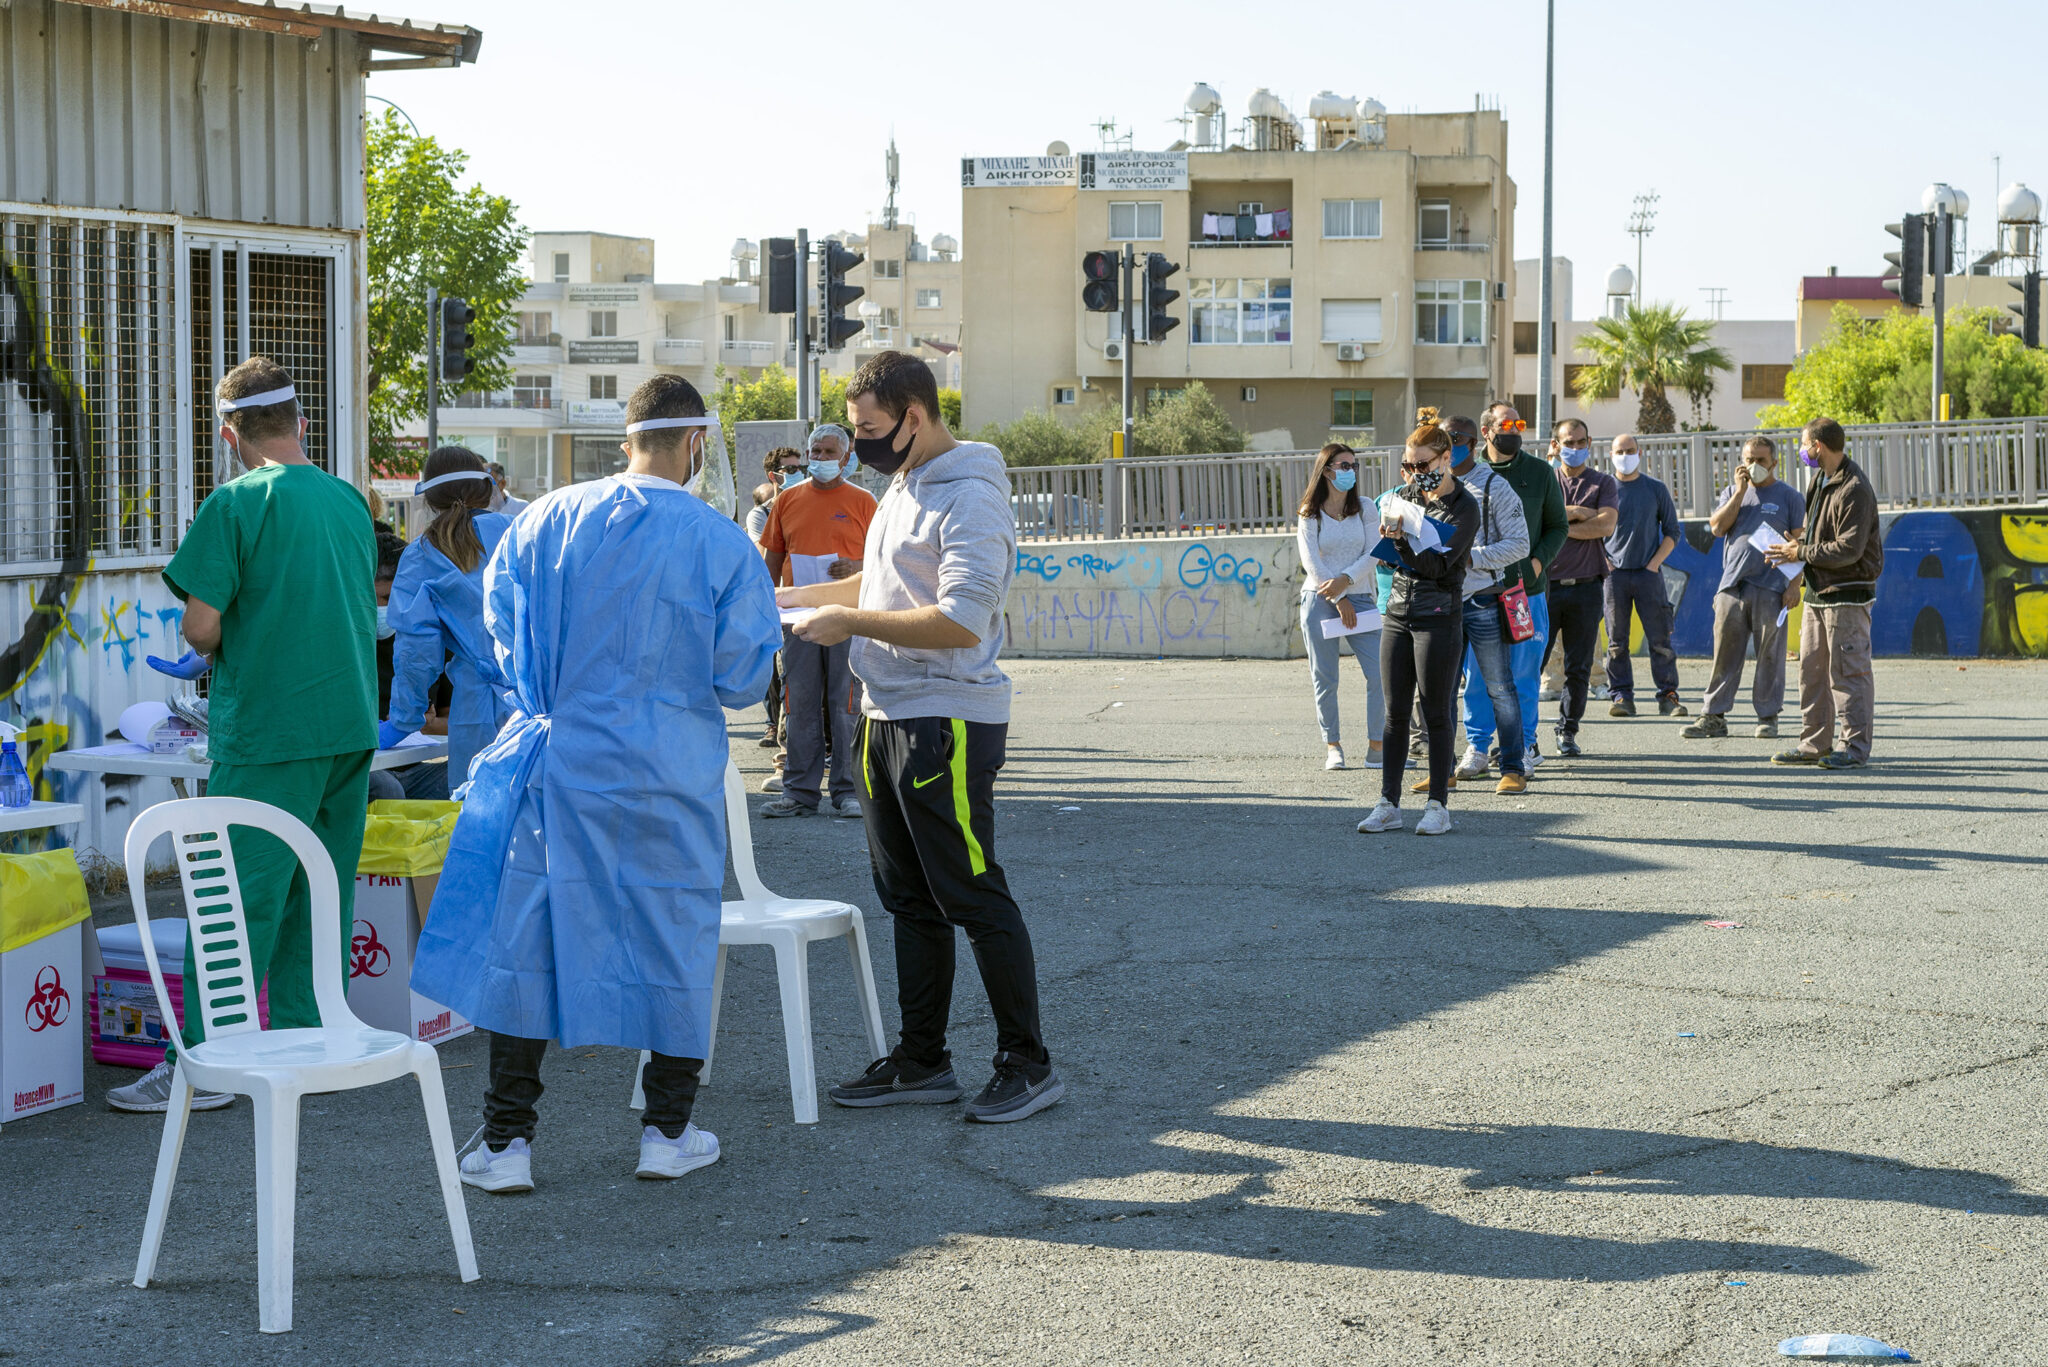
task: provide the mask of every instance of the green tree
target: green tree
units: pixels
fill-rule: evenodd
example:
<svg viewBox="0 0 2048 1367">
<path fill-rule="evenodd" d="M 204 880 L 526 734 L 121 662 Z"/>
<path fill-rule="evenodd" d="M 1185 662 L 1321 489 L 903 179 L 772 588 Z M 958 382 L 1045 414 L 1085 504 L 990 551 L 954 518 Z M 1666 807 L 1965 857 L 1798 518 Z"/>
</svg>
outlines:
<svg viewBox="0 0 2048 1367">
<path fill-rule="evenodd" d="M 717 387 L 714 401 L 728 445 L 735 444 L 737 422 L 796 419 L 797 415 L 797 387 L 794 378 L 778 364 L 770 364 L 754 381 L 736 380 L 721 365 L 713 372 Z M 843 384 L 841 403 L 843 414 Z"/>
<path fill-rule="evenodd" d="M 1823 415 L 1847 423 L 1927 421 L 1932 414 L 1932 317 L 1895 308 L 1875 320 L 1861 317 L 1847 304 L 1837 304 L 1824 338 L 1796 361 L 1787 379 L 1785 402 L 1760 410 L 1758 423 L 1775 427 L 1795 427 Z M 2048 414 L 2048 353 L 2027 349 L 2016 335 L 1996 329 L 2002 321 L 1997 309 L 1951 309 L 1945 337 L 1944 374 L 1954 418 L 1995 418 Z"/>
<path fill-rule="evenodd" d="M 1204 384 L 1193 380 L 1188 385 L 1163 400 L 1147 407 L 1133 426 L 1137 455 L 1178 455 L 1244 451 L 1246 434 L 1235 426 Z"/>
<path fill-rule="evenodd" d="M 1578 345 L 1593 361 L 1578 370 L 1573 384 L 1582 405 L 1617 398 L 1624 388 L 1640 396 L 1636 430 L 1643 433 L 1667 433 L 1677 430 L 1677 420 L 1666 391 L 1674 388 L 1689 394 L 1697 415 L 1710 404 L 1715 385 L 1714 372 L 1733 370 L 1733 361 L 1724 349 L 1712 344 L 1713 323 L 1689 318 L 1682 308 L 1668 303 L 1629 307 L 1621 318 L 1600 318 Z"/>
<path fill-rule="evenodd" d="M 416 472 L 421 456 L 398 447 L 397 428 L 426 415 L 427 286 L 467 300 L 476 310 L 473 356 L 478 366 L 463 383 L 465 390 L 495 390 L 510 384 L 511 315 L 527 286 L 519 267 L 527 241 L 512 202 L 474 185 L 458 189 L 468 161 L 466 153 L 417 134 L 390 110 L 367 126 L 365 149 L 366 245 L 368 280 L 368 422 L 371 465 L 396 472 Z"/>
<path fill-rule="evenodd" d="M 1037 466 L 1088 463 L 1106 455 L 1106 444 L 1100 451 L 1093 446 L 1095 435 L 1082 424 L 1065 424 L 1046 410 L 1034 408 L 1009 424 L 989 423 L 974 435 L 973 439 L 996 446 L 1010 466 Z"/>
</svg>

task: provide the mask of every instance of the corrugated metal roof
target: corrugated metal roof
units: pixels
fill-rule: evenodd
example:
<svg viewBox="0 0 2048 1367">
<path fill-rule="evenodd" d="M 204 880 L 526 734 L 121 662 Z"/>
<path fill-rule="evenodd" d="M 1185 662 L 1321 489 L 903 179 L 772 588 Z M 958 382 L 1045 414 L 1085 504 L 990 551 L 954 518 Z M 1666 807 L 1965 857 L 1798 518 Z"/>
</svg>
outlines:
<svg viewBox="0 0 2048 1367">
<path fill-rule="evenodd" d="M 468 26 L 422 21 L 350 10 L 338 5 L 314 3 L 309 0 L 62 0 L 96 8 L 311 38 L 325 29 L 342 29 L 358 33 L 365 49 L 402 54 L 410 58 L 439 59 L 432 63 L 451 65 L 476 60 L 482 32 Z"/>
</svg>

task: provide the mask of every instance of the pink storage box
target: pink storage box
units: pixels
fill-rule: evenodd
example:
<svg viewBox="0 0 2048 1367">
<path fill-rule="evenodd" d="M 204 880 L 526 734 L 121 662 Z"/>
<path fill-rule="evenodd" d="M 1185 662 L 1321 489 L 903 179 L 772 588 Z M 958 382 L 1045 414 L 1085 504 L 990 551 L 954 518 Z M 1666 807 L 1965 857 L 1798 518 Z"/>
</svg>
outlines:
<svg viewBox="0 0 2048 1367">
<path fill-rule="evenodd" d="M 139 927 L 131 922 L 97 931 L 98 947 L 105 968 L 93 977 L 90 997 L 91 1055 L 97 1063 L 148 1069 L 164 1061 L 167 1033 L 141 947 Z M 188 923 L 182 918 L 156 918 L 150 922 L 151 933 L 178 1025 L 182 1025 L 182 970 Z M 258 1019 L 268 1027 L 267 984 L 258 994 Z"/>
</svg>

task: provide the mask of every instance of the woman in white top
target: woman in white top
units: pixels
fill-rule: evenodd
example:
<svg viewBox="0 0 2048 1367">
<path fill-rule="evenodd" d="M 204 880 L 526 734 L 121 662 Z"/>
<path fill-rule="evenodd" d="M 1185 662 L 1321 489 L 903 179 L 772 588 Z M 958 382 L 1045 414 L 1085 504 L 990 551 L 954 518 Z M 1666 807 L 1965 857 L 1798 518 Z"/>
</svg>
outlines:
<svg viewBox="0 0 2048 1367">
<path fill-rule="evenodd" d="M 1338 717 L 1338 664 L 1341 641 L 1349 640 L 1367 685 L 1368 766 L 1380 764 L 1384 721 L 1382 688 L 1379 673 L 1379 633 L 1376 629 L 1341 638 L 1324 636 L 1323 624 L 1334 619 L 1355 628 L 1361 614 L 1375 610 L 1373 561 L 1369 552 L 1378 539 L 1378 519 L 1364 519 L 1357 486 L 1358 464 L 1354 449 L 1336 442 L 1321 449 L 1298 512 L 1297 545 L 1306 578 L 1302 595 L 1302 630 L 1309 658 L 1319 725 L 1327 747 L 1326 770 L 1345 769 Z"/>
</svg>

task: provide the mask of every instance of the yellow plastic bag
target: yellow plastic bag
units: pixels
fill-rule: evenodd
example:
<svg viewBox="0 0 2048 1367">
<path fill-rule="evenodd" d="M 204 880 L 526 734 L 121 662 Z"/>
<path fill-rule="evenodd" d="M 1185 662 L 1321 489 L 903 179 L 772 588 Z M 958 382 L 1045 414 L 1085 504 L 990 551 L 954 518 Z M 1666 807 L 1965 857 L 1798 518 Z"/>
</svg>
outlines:
<svg viewBox="0 0 2048 1367">
<path fill-rule="evenodd" d="M 90 918 L 91 909 L 83 879 L 72 849 L 64 848 L 26 855 L 0 855 L 0 953 L 7 952 Z"/>
<path fill-rule="evenodd" d="M 358 873 L 399 877 L 438 874 L 443 864 L 462 804 L 451 801 L 383 800 L 369 803 Z"/>
</svg>

